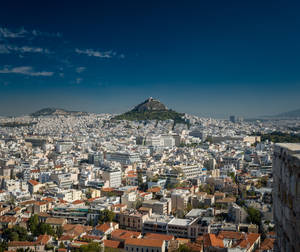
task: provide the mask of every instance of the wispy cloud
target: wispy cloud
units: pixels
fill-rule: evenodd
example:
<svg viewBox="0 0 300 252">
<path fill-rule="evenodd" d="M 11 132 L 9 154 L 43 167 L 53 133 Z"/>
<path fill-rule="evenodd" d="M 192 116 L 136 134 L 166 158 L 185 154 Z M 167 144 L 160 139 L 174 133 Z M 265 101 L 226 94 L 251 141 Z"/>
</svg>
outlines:
<svg viewBox="0 0 300 252">
<path fill-rule="evenodd" d="M 45 71 L 34 71 L 34 69 L 32 67 L 28 66 L 23 66 L 19 67 L 15 67 L 13 68 L 9 67 L 5 67 L 2 69 L 0 69 L 0 74 L 18 74 L 30 76 L 51 76 L 55 73 L 51 72 Z"/>
<path fill-rule="evenodd" d="M 103 52 L 92 49 L 82 49 L 84 50 L 76 48 L 75 51 L 75 52 L 79 54 L 83 54 L 89 56 L 103 58 L 112 58 L 112 57 L 117 55 L 117 53 L 113 51 L 105 51 Z"/>
<path fill-rule="evenodd" d="M 76 78 L 75 82 L 76 84 L 80 84 L 83 80 L 82 78 Z"/>
<path fill-rule="evenodd" d="M 16 31 L 12 31 L 6 28 L 0 27 L 0 37 L 7 38 L 18 38 L 23 37 L 29 32 L 27 31 L 23 28 L 20 29 Z"/>
<path fill-rule="evenodd" d="M 14 39 L 15 38 L 22 38 L 26 37 L 30 39 L 34 38 L 35 37 L 54 37 L 52 38 L 59 37 L 57 38 L 62 37 L 62 34 L 58 32 L 44 32 L 37 30 L 27 30 L 23 28 L 21 28 L 17 30 L 12 30 L 4 27 L 0 27 L 0 38 Z"/>
<path fill-rule="evenodd" d="M 0 54 L 9 54 L 10 52 L 5 45 L 0 44 Z"/>
<path fill-rule="evenodd" d="M 51 33 L 49 32 L 43 32 L 36 30 L 32 30 L 31 33 L 32 35 L 37 36 L 53 37 L 62 37 L 62 34 L 58 32 Z"/>
<path fill-rule="evenodd" d="M 81 73 L 85 71 L 86 69 L 86 67 L 77 67 L 76 70 L 77 73 Z"/>
<path fill-rule="evenodd" d="M 50 54 L 50 51 L 46 48 L 37 47 L 23 46 L 20 47 L 16 46 L 0 44 L 0 54 L 8 54 L 12 52 L 23 53 L 35 53 L 46 54 Z"/>
</svg>

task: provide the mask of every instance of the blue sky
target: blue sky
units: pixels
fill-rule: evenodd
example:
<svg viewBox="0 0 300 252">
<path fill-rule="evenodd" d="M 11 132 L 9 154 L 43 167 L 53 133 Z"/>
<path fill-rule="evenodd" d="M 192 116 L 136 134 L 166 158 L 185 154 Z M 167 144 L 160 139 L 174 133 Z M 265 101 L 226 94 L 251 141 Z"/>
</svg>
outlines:
<svg viewBox="0 0 300 252">
<path fill-rule="evenodd" d="M 0 115 L 17 115 L 29 113 L 44 107 L 59 107 L 75 110 L 118 113 L 123 112 L 150 96 L 158 98 L 169 107 L 179 111 L 202 116 L 223 117 L 233 114 L 249 117 L 278 113 L 300 108 L 300 19 L 299 15 L 300 3 L 296 1 L 223 1 L 154 1 L 147 1 L 34 1 L 5 1 L 0 10 Z"/>
</svg>

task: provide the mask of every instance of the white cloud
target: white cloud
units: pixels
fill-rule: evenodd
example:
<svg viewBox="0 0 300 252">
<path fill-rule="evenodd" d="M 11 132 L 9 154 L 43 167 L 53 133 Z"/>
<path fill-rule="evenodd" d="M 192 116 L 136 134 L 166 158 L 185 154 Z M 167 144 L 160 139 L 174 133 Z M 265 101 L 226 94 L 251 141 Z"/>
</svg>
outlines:
<svg viewBox="0 0 300 252">
<path fill-rule="evenodd" d="M 76 84 L 80 84 L 83 80 L 82 78 L 76 78 L 75 82 Z"/>
<path fill-rule="evenodd" d="M 77 67 L 76 70 L 77 73 L 81 73 L 85 71 L 86 69 L 86 67 Z"/>
<path fill-rule="evenodd" d="M 62 37 L 62 34 L 58 32 L 54 33 L 47 32 L 43 32 L 36 30 L 32 30 L 31 33 L 33 36 L 37 36 L 52 37 Z"/>
<path fill-rule="evenodd" d="M 17 38 L 24 37 L 28 32 L 23 28 L 19 29 L 18 31 L 14 32 L 6 28 L 0 27 L 0 37 L 9 38 Z"/>
<path fill-rule="evenodd" d="M 102 52 L 91 49 L 86 49 L 82 50 L 77 48 L 76 47 L 75 52 L 79 54 L 84 54 L 90 56 L 102 58 L 110 58 L 116 55 L 116 52 L 110 51 L 108 51 Z"/>
<path fill-rule="evenodd" d="M 46 48 L 35 47 L 25 46 L 20 47 L 16 46 L 8 45 L 1 44 L 0 47 L 0 54 L 8 54 L 12 52 L 23 53 L 37 53 L 46 54 L 50 54 L 50 51 Z"/>
<path fill-rule="evenodd" d="M 0 44 L 0 54 L 9 54 L 10 52 L 5 45 Z"/>
<path fill-rule="evenodd" d="M 58 32 L 52 32 L 54 33 L 48 32 L 44 32 L 37 30 L 26 30 L 23 28 L 13 31 L 9 29 L 4 27 L 0 27 L 0 38 L 21 38 L 26 37 L 30 38 L 39 37 L 62 37 L 62 34 Z"/>
<path fill-rule="evenodd" d="M 31 76 L 51 76 L 55 73 L 51 72 L 44 71 L 38 72 L 34 71 L 32 67 L 28 66 L 23 66 L 19 67 L 15 67 L 13 68 L 7 67 L 2 68 L 4 69 L 0 69 L 0 74 L 19 74 Z"/>
</svg>

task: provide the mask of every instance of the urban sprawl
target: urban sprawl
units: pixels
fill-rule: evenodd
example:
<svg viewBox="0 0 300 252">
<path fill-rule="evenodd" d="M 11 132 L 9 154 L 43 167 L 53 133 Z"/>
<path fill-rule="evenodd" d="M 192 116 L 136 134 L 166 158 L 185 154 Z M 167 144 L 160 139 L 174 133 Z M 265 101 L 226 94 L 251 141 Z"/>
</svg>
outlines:
<svg viewBox="0 0 300 252">
<path fill-rule="evenodd" d="M 299 165 L 300 158 L 296 159 L 294 154 L 300 153 L 300 147 L 296 144 L 275 144 L 270 137 L 275 132 L 290 134 L 300 134 L 300 120 L 258 120 L 246 121 L 233 116 L 226 120 L 203 118 L 184 114 L 186 123 L 176 123 L 172 120 L 148 120 L 142 121 L 112 120 L 113 114 L 86 114 L 80 115 L 54 115 L 34 117 L 28 116 L 9 118 L 0 118 L 0 166 L 1 183 L 0 200 L 1 251 L 113 251 L 146 252 L 183 251 L 228 251 L 232 252 L 273 251 L 275 245 L 287 248 L 280 251 L 298 251 L 299 247 L 289 247 L 288 241 L 299 235 L 299 219 L 300 192 L 299 171 L 293 171 L 293 164 Z M 275 243 L 275 230 L 281 232 L 282 240 Z M 293 208 L 298 215 L 293 217 Z"/>
</svg>

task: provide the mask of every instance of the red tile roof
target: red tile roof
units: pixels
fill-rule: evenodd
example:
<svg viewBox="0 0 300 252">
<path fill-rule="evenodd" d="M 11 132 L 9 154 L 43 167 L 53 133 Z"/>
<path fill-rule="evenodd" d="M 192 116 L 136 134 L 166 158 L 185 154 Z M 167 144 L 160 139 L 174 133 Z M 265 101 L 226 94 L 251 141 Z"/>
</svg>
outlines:
<svg viewBox="0 0 300 252">
<path fill-rule="evenodd" d="M 161 234 L 153 233 L 146 233 L 145 236 L 145 238 L 152 239 L 156 239 L 163 240 L 167 241 L 174 240 L 174 236 L 172 235 Z"/>
<path fill-rule="evenodd" d="M 104 243 L 104 247 L 111 248 L 120 248 L 121 242 L 112 240 L 104 240 L 103 243 Z"/>
<path fill-rule="evenodd" d="M 116 229 L 118 230 L 114 230 L 111 234 L 112 239 L 115 239 L 124 240 L 128 238 L 136 238 L 140 236 L 142 234 L 139 232 L 132 231 L 121 229 Z"/>
<path fill-rule="evenodd" d="M 45 245 L 51 240 L 51 236 L 49 235 L 41 235 L 37 238 L 36 242 L 39 244 Z"/>
<path fill-rule="evenodd" d="M 163 246 L 164 242 L 163 240 L 145 239 L 144 239 L 129 238 L 125 240 L 125 245 L 129 245 L 140 246 L 150 247 L 161 248 Z"/>
<path fill-rule="evenodd" d="M 81 204 L 85 202 L 81 200 L 76 200 L 72 202 L 73 206 L 75 204 L 76 205 L 77 204 Z"/>
<path fill-rule="evenodd" d="M 246 239 L 243 239 L 238 245 L 238 247 L 242 248 L 246 248 L 250 247 L 260 238 L 260 234 L 256 233 L 250 233 L 246 235 Z"/>
<path fill-rule="evenodd" d="M 218 235 L 218 238 L 223 239 L 225 238 L 226 239 L 239 240 L 244 239 L 245 235 L 244 233 L 231 231 L 220 231 Z"/>
<path fill-rule="evenodd" d="M 273 251 L 275 239 L 270 238 L 266 238 L 262 243 L 260 247 L 260 251 L 269 250 L 271 251 L 272 249 Z"/>
<path fill-rule="evenodd" d="M 38 185 L 40 183 L 34 180 L 28 180 L 28 184 L 29 183 L 34 186 Z"/>
<path fill-rule="evenodd" d="M 155 193 L 160 192 L 161 188 L 159 187 L 154 187 L 150 188 L 146 191 Z"/>
</svg>

